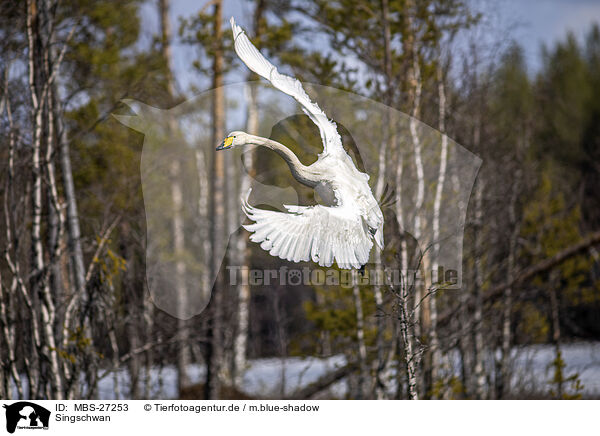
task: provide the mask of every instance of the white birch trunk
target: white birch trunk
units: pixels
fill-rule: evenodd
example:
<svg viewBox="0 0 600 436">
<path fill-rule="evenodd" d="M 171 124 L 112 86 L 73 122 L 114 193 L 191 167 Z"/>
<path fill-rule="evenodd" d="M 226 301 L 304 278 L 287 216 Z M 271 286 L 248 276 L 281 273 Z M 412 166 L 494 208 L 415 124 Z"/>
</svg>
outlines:
<svg viewBox="0 0 600 436">
<path fill-rule="evenodd" d="M 407 381 L 409 399 L 418 399 L 417 378 L 415 362 L 416 360 L 413 350 L 413 342 L 414 330 L 410 316 L 409 304 L 408 300 L 409 294 L 409 288 L 407 283 L 408 275 L 408 249 L 405 236 L 401 236 L 401 273 L 402 277 L 400 288 L 395 290 L 398 301 L 398 317 L 400 337 L 402 341 L 406 370 L 406 383 Z M 404 223 L 402 203 L 402 190 L 403 158 L 401 150 L 398 150 L 398 164 L 395 183 L 397 195 L 396 200 L 395 209 L 399 231 L 403 233 L 405 228 Z M 391 278 L 388 279 L 391 284 Z"/>
<path fill-rule="evenodd" d="M 199 217 L 198 224 L 200 235 L 200 240 L 202 241 L 203 265 L 201 284 L 201 289 L 203 301 L 208 302 L 210 298 L 212 282 L 210 273 L 211 253 L 211 246 L 209 222 L 210 217 L 209 206 L 209 178 L 205 154 L 201 150 L 197 149 L 195 153 L 195 158 L 199 188 L 198 203 L 198 215 Z"/>
<path fill-rule="evenodd" d="M 472 337 L 470 333 L 472 328 L 473 321 L 468 309 L 470 301 L 470 294 L 464 289 L 459 296 L 460 311 L 459 309 L 459 323 L 466 334 L 461 334 L 459 341 L 459 349 L 461 357 L 461 378 L 467 395 L 470 393 L 473 367 L 473 344 Z M 458 172 L 454 170 L 451 177 L 454 195 L 459 196 L 458 210 L 466 210 L 466 205 L 459 195 L 461 191 L 460 181 Z"/>
<path fill-rule="evenodd" d="M 359 284 L 358 279 L 358 270 L 352 270 L 353 290 L 353 297 L 356 313 L 358 353 L 358 358 L 360 373 L 359 372 L 357 392 L 358 396 L 356 399 L 364 399 L 367 388 L 366 384 L 369 378 L 368 369 L 366 344 L 365 344 L 364 321 L 364 316 Z"/>
<path fill-rule="evenodd" d="M 247 235 L 244 231 L 237 240 L 237 252 L 239 256 L 239 261 L 238 265 L 242 266 L 241 273 L 240 282 L 238 286 L 237 328 L 236 335 L 234 342 L 234 385 L 239 388 L 242 384 L 244 372 L 246 366 L 247 344 L 249 329 L 250 288 L 248 281 L 248 271 L 250 267 L 250 253 L 247 242 Z M 247 99 L 248 103 L 246 128 L 248 133 L 255 135 L 258 133 L 258 97 L 256 84 L 250 83 L 246 86 L 247 92 Z M 243 154 L 243 161 L 245 169 L 242 173 L 241 181 L 240 194 L 245 195 L 251 187 L 251 175 L 254 170 L 254 158 L 253 151 L 249 150 Z"/>
<path fill-rule="evenodd" d="M 12 223 L 10 211 L 14 210 L 13 200 L 14 180 L 14 168 L 15 134 L 11 109 L 11 105 L 6 92 L 8 88 L 8 76 L 6 75 L 5 88 L 4 86 L 5 93 L 3 101 L 3 105 L 6 109 L 7 116 L 10 131 L 8 141 L 8 170 L 4 192 L 4 219 L 6 232 L 5 235 L 6 246 L 4 250 L 6 262 L 12 275 L 11 285 L 9 293 L 5 293 L 0 278 L 0 315 L 2 318 L 2 331 L 5 344 L 6 344 L 8 357 L 8 372 L 12 377 L 19 398 L 24 398 L 24 392 L 20 374 L 17 368 L 16 359 L 15 323 L 9 318 L 8 314 L 11 307 L 11 301 L 8 296 L 16 296 L 17 289 L 21 289 L 23 293 L 26 293 L 22 279 L 19 274 L 17 267 L 12 261 L 11 250 L 13 246 Z M 10 383 L 7 376 L 4 388 L 8 391 Z M 31 327 L 37 327 L 35 322 Z M 9 398 L 8 394 L 3 398 Z"/>
<path fill-rule="evenodd" d="M 445 121 L 446 99 L 445 89 L 441 67 L 438 65 L 437 69 L 439 112 L 439 123 L 438 127 L 441 134 L 441 140 L 440 163 L 434 201 L 433 224 L 433 261 L 431 270 L 437 273 L 439 264 L 440 250 L 440 218 L 442 199 L 446 175 L 448 147 L 448 140 L 445 130 Z M 435 384 L 439 377 L 439 368 L 441 357 L 437 328 L 437 305 L 435 289 L 431 289 L 432 293 L 429 298 L 430 322 L 431 320 L 430 331 L 431 369 L 431 378 L 432 384 Z M 442 281 L 442 277 L 438 277 L 438 284 Z"/>
<path fill-rule="evenodd" d="M 43 106 L 49 83 L 43 81 L 43 77 L 40 70 L 40 57 L 48 56 L 48 52 L 42 53 L 42 47 L 38 47 L 36 40 L 45 38 L 39 35 L 39 12 L 32 2 L 27 1 L 27 28 L 29 83 L 31 103 L 32 127 L 32 169 L 33 177 L 31 197 L 32 207 L 31 241 L 32 253 L 32 266 L 31 291 L 38 294 L 39 311 L 42 319 L 42 332 L 44 339 L 39 345 L 41 353 L 45 356 L 49 364 L 49 379 L 53 398 L 59 400 L 63 399 L 62 379 L 54 336 L 53 326 L 55 319 L 55 309 L 48 283 L 41 234 L 41 218 L 43 213 L 41 148 L 43 121 Z M 38 384 L 33 391 L 39 395 L 39 386 Z M 33 28 L 34 15 L 37 21 L 36 29 Z"/>
<path fill-rule="evenodd" d="M 413 230 L 414 228 L 414 237 L 418 244 L 417 249 L 424 248 L 420 246 L 420 240 L 422 232 L 421 211 L 424 203 L 425 191 L 424 168 L 423 166 L 421 144 L 418 128 L 418 118 L 420 114 L 420 108 L 422 88 L 420 67 L 417 52 L 417 44 L 415 43 L 413 47 L 412 77 L 411 84 L 413 95 L 411 118 L 409 122 L 409 128 L 414 151 L 414 161 L 417 179 L 417 190 L 414 208 L 415 212 Z M 421 305 L 417 306 L 423 297 L 423 290 L 421 285 L 415 284 L 414 289 L 415 290 L 413 311 L 414 311 L 415 334 L 418 338 L 421 334 Z M 411 268 L 422 265 L 410 265 Z"/>
<path fill-rule="evenodd" d="M 474 289 L 474 304 L 475 302 L 473 329 L 474 329 L 474 362 L 475 394 L 477 399 L 485 399 L 484 349 L 483 344 L 483 298 L 482 291 L 483 283 L 482 260 L 482 251 L 483 245 L 482 241 L 483 199 L 484 182 L 481 180 L 477 180 L 475 190 L 475 251 L 474 274 L 475 278 Z"/>
<path fill-rule="evenodd" d="M 78 212 L 70 155 L 69 144 L 67 134 L 58 105 L 55 105 L 55 120 L 57 128 L 57 135 L 59 139 L 59 155 L 65 200 L 66 204 L 66 213 L 67 217 L 66 224 L 68 240 L 68 246 L 69 256 L 75 290 L 77 296 L 74 299 L 84 298 L 86 284 L 85 279 L 85 272 L 83 254 L 81 244 L 81 235 Z M 72 314 L 67 311 L 66 316 Z"/>
<path fill-rule="evenodd" d="M 383 274 L 381 252 L 379 248 L 375 246 L 374 255 L 374 267 L 375 281 L 373 289 L 376 307 L 376 318 L 377 330 L 376 335 L 377 357 L 375 376 L 375 399 L 384 399 L 386 394 L 387 388 L 385 378 L 385 370 L 387 366 L 384 345 L 384 340 L 383 336 L 385 328 L 385 320 L 383 314 L 383 296 L 381 284 L 379 282 L 379 275 Z M 375 193 L 376 199 L 381 199 L 384 189 L 384 184 L 386 168 L 386 157 L 387 145 L 384 141 L 380 146 L 379 152 L 378 177 L 376 185 Z"/>
</svg>

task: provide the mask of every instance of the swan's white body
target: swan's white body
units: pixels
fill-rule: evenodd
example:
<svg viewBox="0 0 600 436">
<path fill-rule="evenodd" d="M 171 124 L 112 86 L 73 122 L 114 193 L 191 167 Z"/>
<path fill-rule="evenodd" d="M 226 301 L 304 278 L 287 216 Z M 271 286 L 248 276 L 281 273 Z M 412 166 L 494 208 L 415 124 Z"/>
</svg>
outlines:
<svg viewBox="0 0 600 436">
<path fill-rule="evenodd" d="M 242 198 L 242 206 L 245 214 L 255 223 L 243 226 L 252 233 L 251 239 L 272 255 L 295 262 L 312 260 L 322 266 L 330 267 L 335 261 L 341 269 L 360 268 L 368 262 L 373 240 L 383 249 L 383 215 L 368 183 L 369 176 L 359 171 L 343 148 L 336 124 L 328 119 L 318 105 L 312 102 L 297 79 L 281 74 L 251 43 L 244 32 L 231 18 L 236 53 L 248 68 L 271 82 L 273 86 L 296 99 L 302 106 L 304 111 L 319 128 L 324 148 L 317 161 L 309 166 L 303 166 L 285 146 L 270 140 L 241 133 L 245 137 L 238 141 L 268 146 L 281 154 L 290 166 L 294 175 L 300 182 L 312 187 L 330 206 L 321 205 L 309 206 L 286 205 L 287 213 L 258 209 L 248 204 L 247 195 Z"/>
</svg>

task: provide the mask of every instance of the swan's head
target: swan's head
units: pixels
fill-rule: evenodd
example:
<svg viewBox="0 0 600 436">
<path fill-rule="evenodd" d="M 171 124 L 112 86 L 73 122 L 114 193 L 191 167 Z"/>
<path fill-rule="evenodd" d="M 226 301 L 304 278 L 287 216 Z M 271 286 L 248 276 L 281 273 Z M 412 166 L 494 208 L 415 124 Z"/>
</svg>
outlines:
<svg viewBox="0 0 600 436">
<path fill-rule="evenodd" d="M 237 146 L 243 145 L 247 143 L 248 134 L 244 132 L 240 131 L 234 131 L 230 132 L 220 145 L 215 150 L 221 150 L 233 148 Z"/>
</svg>

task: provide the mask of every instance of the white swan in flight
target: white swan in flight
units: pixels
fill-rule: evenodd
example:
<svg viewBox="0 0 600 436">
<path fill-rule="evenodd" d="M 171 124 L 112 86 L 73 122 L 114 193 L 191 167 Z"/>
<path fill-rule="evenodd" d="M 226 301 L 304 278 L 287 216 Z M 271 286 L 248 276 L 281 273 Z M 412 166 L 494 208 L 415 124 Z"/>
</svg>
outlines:
<svg viewBox="0 0 600 436">
<path fill-rule="evenodd" d="M 297 79 L 282 74 L 258 51 L 232 17 L 231 22 L 236 53 L 249 69 L 271 82 L 273 86 L 297 100 L 308 117 L 318 126 L 323 145 L 323 151 L 316 162 L 308 166 L 303 165 L 294 153 L 284 145 L 270 139 L 256 136 L 239 131 L 231 132 L 216 150 L 221 150 L 251 144 L 267 147 L 280 155 L 288 164 L 292 174 L 297 181 L 314 189 L 331 206 L 319 205 L 309 206 L 285 205 L 288 213 L 259 209 L 248 204 L 249 192 L 242 200 L 243 211 L 253 223 L 243 227 L 252 233 L 250 240 L 257 243 L 272 255 L 295 262 L 312 260 L 322 266 L 330 267 L 334 261 L 343 269 L 362 268 L 368 261 L 374 240 L 381 250 L 383 246 L 383 214 L 368 184 L 369 176 L 359 171 L 344 149 L 335 123 L 329 119 L 316 103 L 312 102 Z"/>
</svg>

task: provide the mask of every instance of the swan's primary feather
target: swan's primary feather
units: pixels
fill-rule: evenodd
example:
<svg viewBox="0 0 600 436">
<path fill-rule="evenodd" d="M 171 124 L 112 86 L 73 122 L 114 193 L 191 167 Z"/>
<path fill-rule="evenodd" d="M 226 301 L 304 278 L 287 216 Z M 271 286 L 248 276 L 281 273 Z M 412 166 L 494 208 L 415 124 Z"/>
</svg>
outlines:
<svg viewBox="0 0 600 436">
<path fill-rule="evenodd" d="M 242 28 L 236 24 L 232 16 L 231 23 L 234 39 L 234 47 L 238 56 L 246 65 L 251 70 L 257 74 L 270 81 L 274 87 L 296 99 L 302 106 L 304 111 L 314 123 L 318 126 L 323 144 L 324 148 L 324 154 L 333 154 L 341 152 L 345 154 L 339 134 L 335 122 L 328 119 L 325 113 L 321 110 L 317 104 L 312 101 L 303 88 L 301 82 L 295 78 L 279 73 L 276 67 L 267 60 L 250 41 Z"/>
</svg>

